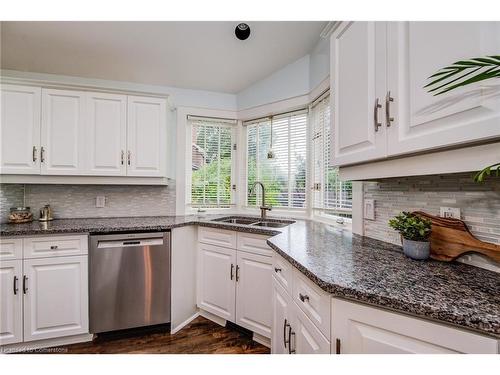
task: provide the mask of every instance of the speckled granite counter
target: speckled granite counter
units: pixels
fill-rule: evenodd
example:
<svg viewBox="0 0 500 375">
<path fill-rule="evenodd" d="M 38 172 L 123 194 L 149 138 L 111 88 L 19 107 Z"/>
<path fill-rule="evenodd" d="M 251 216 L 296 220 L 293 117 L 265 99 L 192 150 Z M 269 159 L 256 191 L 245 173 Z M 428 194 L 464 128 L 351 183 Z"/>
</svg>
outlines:
<svg viewBox="0 0 500 375">
<path fill-rule="evenodd" d="M 37 222 L 15 225 L 3 223 L 0 227 L 0 236 L 33 235 L 67 233 L 93 233 L 165 230 L 187 225 L 200 225 L 270 235 L 269 245 L 324 290 L 336 296 L 451 324 L 500 338 L 500 274 L 459 263 L 446 263 L 434 261 L 414 261 L 405 257 L 398 246 L 356 235 L 321 223 L 299 220 L 285 228 L 275 229 L 221 223 L 209 221 L 217 216 L 177 216 L 179 217 L 90 219 L 74 219 L 56 220 L 46 225 Z"/>
</svg>

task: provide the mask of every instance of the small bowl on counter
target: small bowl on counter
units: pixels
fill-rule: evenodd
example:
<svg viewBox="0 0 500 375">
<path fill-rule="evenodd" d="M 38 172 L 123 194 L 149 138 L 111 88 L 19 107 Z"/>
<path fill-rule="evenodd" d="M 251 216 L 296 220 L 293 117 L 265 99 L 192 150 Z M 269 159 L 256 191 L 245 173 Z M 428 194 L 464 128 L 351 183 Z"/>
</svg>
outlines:
<svg viewBox="0 0 500 375">
<path fill-rule="evenodd" d="M 30 207 L 14 207 L 10 208 L 9 218 L 9 222 L 12 223 L 25 223 L 33 221 L 33 215 L 31 211 Z"/>
</svg>

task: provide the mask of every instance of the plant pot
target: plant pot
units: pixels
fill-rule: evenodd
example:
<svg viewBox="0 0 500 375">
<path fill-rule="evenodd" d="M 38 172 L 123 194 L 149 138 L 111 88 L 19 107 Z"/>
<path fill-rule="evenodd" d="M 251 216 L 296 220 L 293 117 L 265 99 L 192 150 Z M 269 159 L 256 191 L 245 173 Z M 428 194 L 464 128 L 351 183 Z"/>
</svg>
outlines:
<svg viewBox="0 0 500 375">
<path fill-rule="evenodd" d="M 417 260 L 424 260 L 429 258 L 430 252 L 430 242 L 426 241 L 418 241 L 408 240 L 403 238 L 403 248 L 404 254 L 410 258 Z"/>
</svg>

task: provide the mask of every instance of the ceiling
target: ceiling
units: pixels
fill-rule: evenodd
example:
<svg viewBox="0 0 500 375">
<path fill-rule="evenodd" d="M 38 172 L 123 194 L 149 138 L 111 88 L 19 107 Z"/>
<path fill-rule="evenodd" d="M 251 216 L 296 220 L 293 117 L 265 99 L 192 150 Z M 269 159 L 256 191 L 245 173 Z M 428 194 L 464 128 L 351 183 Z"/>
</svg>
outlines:
<svg viewBox="0 0 500 375">
<path fill-rule="evenodd" d="M 244 42 L 235 38 L 233 31 L 238 22 L 1 22 L 1 67 L 5 69 L 86 77 L 232 93 L 236 93 L 310 52 L 320 38 L 320 33 L 327 22 L 248 22 L 251 28 L 251 37 Z"/>
</svg>

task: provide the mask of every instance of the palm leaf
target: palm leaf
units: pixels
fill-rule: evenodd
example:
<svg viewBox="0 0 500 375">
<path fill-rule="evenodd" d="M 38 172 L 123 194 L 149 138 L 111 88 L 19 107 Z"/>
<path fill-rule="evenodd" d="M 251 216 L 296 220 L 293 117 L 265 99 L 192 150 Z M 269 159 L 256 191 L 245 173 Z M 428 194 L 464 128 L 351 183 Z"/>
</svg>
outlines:
<svg viewBox="0 0 500 375">
<path fill-rule="evenodd" d="M 500 163 L 496 163 L 496 164 L 491 165 L 478 172 L 474 177 L 474 181 L 477 182 L 483 182 L 486 177 L 491 175 L 493 171 L 495 173 L 497 177 L 500 177 Z"/>
<path fill-rule="evenodd" d="M 447 92 L 460 87 L 485 80 L 495 78 L 500 78 L 500 55 L 491 55 L 493 56 L 480 57 L 458 61 L 449 66 L 443 68 L 427 78 L 433 80 L 423 87 L 427 88 L 429 93 L 434 93 L 434 96 L 440 95 Z"/>
</svg>

